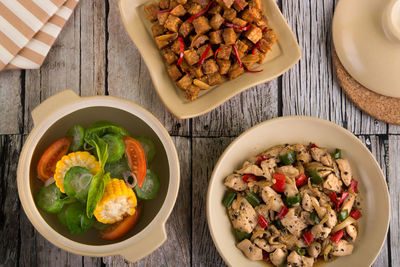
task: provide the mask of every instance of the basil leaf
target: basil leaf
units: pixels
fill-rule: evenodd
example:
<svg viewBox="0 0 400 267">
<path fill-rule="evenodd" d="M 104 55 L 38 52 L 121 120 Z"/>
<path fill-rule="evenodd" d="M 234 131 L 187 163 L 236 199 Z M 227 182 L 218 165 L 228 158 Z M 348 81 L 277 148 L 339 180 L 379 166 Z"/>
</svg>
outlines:
<svg viewBox="0 0 400 267">
<path fill-rule="evenodd" d="M 93 147 L 95 147 L 97 153 L 98 159 L 102 169 L 103 170 L 108 158 L 108 153 L 107 148 L 108 150 L 108 144 L 98 136 L 93 134 L 92 139 L 87 140 L 87 143 Z"/>
<path fill-rule="evenodd" d="M 110 181 L 110 174 L 108 173 L 104 174 L 104 172 L 100 171 L 93 177 L 89 188 L 87 202 L 86 209 L 86 213 L 89 218 L 92 218 L 94 212 L 98 203 L 103 195 L 106 184 Z"/>
</svg>

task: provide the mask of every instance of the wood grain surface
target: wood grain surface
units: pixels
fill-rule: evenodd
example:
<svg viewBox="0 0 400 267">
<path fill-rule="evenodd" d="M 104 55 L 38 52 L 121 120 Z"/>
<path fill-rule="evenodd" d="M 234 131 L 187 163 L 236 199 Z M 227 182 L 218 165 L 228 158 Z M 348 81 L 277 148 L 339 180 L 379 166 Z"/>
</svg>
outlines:
<svg viewBox="0 0 400 267">
<path fill-rule="evenodd" d="M 309 115 L 330 120 L 353 132 L 370 149 L 382 168 L 386 176 L 391 197 L 391 221 L 388 237 L 379 256 L 373 266 L 400 266 L 399 193 L 400 189 L 400 127 L 377 121 L 361 111 L 345 96 L 335 78 L 332 59 L 331 22 L 336 0 L 282 0 L 278 2 L 284 15 L 299 41 L 303 55 L 302 60 L 282 76 L 268 83 L 252 88 L 230 100 L 215 110 L 198 118 L 187 120 L 177 120 L 165 109 L 154 90 L 147 67 L 136 48 L 124 30 L 119 14 L 117 1 L 97 0 L 82 0 L 52 48 L 43 66 L 38 70 L 0 72 L 0 266 L 225 266 L 214 246 L 208 230 L 205 211 L 207 185 L 214 165 L 225 148 L 234 138 L 250 127 L 267 119 L 288 115 Z M 167 224 L 168 239 L 158 250 L 135 264 L 129 263 L 117 256 L 100 258 L 83 257 L 60 250 L 44 239 L 33 227 L 25 215 L 18 200 L 16 174 L 18 159 L 23 143 L 33 126 L 30 114 L 33 109 L 49 96 L 68 87 L 83 96 L 92 95 L 111 95 L 131 100 L 152 112 L 165 126 L 172 136 L 179 153 L 182 177 L 180 191 L 176 205 Z"/>
</svg>

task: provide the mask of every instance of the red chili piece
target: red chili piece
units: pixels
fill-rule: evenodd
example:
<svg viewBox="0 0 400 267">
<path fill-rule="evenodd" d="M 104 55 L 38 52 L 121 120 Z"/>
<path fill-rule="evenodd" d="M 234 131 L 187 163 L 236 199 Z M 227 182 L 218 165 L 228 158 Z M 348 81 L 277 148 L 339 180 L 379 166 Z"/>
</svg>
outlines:
<svg viewBox="0 0 400 267">
<path fill-rule="evenodd" d="M 350 213 L 350 216 L 354 218 L 356 220 L 357 220 L 362 217 L 362 215 L 360 211 L 356 209 L 354 210 Z"/>
<path fill-rule="evenodd" d="M 235 0 L 235 1 L 242 11 L 244 8 L 240 2 L 240 0 Z"/>
<path fill-rule="evenodd" d="M 307 244 L 308 245 L 312 242 L 314 238 L 311 232 L 305 232 L 302 236 L 305 241 Z"/>
<path fill-rule="evenodd" d="M 173 9 L 163 9 L 165 10 L 160 10 L 156 12 L 156 14 L 167 13 L 165 12 L 169 12 Z"/>
<path fill-rule="evenodd" d="M 298 188 L 306 184 L 308 180 L 308 179 L 304 173 L 302 173 L 296 181 L 296 185 Z"/>
<path fill-rule="evenodd" d="M 353 192 L 357 192 L 358 191 L 357 189 L 358 181 L 354 180 L 352 180 L 349 186 L 349 187 Z"/>
<path fill-rule="evenodd" d="M 242 178 L 242 180 L 246 183 L 250 182 L 249 181 L 249 179 L 251 179 L 255 181 L 258 181 L 258 179 L 255 175 L 251 174 L 245 174 Z"/>
<path fill-rule="evenodd" d="M 211 47 L 211 46 L 210 42 L 207 47 L 203 53 L 201 57 L 199 62 L 199 66 L 201 66 L 204 62 L 207 55 Z"/>
<path fill-rule="evenodd" d="M 280 173 L 276 173 L 275 171 L 274 175 L 274 179 L 276 180 L 275 184 L 271 187 L 277 192 L 284 192 L 285 182 L 285 175 Z"/>
<path fill-rule="evenodd" d="M 269 257 L 269 253 L 263 250 L 262 249 L 263 260 L 267 262 L 271 261 L 270 260 Z"/>
<path fill-rule="evenodd" d="M 221 49 L 222 48 L 220 48 L 219 48 L 215 51 L 214 56 L 215 61 L 218 53 Z"/>
<path fill-rule="evenodd" d="M 266 28 L 263 28 L 262 33 L 266 32 L 268 29 L 268 27 L 264 27 Z"/>
<path fill-rule="evenodd" d="M 312 147 L 313 148 L 320 148 L 315 144 L 313 143 L 305 149 L 308 151 L 310 151 Z"/>
<path fill-rule="evenodd" d="M 243 64 L 242 64 L 238 50 L 235 44 L 232 45 L 232 46 L 234 50 L 235 54 L 236 57 L 240 67 L 243 68 Z"/>
<path fill-rule="evenodd" d="M 269 156 L 267 155 L 259 155 L 257 159 L 256 165 L 260 166 L 261 162 L 265 161 L 265 160 L 269 159 Z"/>
<path fill-rule="evenodd" d="M 253 56 L 255 53 L 256 46 L 254 46 L 251 53 Z"/>
<path fill-rule="evenodd" d="M 268 222 L 261 214 L 259 218 L 258 217 L 258 222 L 262 229 L 263 228 L 264 228 L 268 226 Z"/>
<path fill-rule="evenodd" d="M 232 23 L 226 22 L 224 20 L 223 24 L 228 27 L 233 27 L 233 28 L 241 30 L 246 31 L 251 27 L 251 24 L 249 24 L 243 27 L 244 26 L 240 26 Z"/>
<path fill-rule="evenodd" d="M 342 229 L 332 235 L 330 238 L 331 240 L 337 244 L 342 238 L 344 234 L 344 230 Z"/>
<path fill-rule="evenodd" d="M 340 206 L 344 200 L 348 195 L 350 193 L 343 191 L 342 191 L 340 199 L 336 194 L 336 193 L 332 191 L 332 192 L 329 193 L 329 196 L 331 200 L 335 205 L 336 212 L 337 211 L 338 211 Z"/>
<path fill-rule="evenodd" d="M 204 10 L 201 11 L 195 14 L 189 18 L 188 19 L 189 22 L 193 22 L 194 18 L 195 20 L 196 18 L 201 16 L 208 11 L 208 10 L 211 6 L 213 2 L 214 1 L 210 1 Z"/>
<path fill-rule="evenodd" d="M 184 51 L 184 39 L 182 37 L 178 37 L 180 52 L 179 60 L 178 61 L 176 65 L 179 66 L 183 59 Z"/>
<path fill-rule="evenodd" d="M 245 72 L 254 73 L 258 73 L 263 71 L 263 69 L 259 70 L 250 70 L 245 68 Z"/>
<path fill-rule="evenodd" d="M 277 216 L 278 216 L 279 219 L 281 219 L 285 217 L 288 212 L 288 210 L 284 205 L 279 212 Z"/>
</svg>

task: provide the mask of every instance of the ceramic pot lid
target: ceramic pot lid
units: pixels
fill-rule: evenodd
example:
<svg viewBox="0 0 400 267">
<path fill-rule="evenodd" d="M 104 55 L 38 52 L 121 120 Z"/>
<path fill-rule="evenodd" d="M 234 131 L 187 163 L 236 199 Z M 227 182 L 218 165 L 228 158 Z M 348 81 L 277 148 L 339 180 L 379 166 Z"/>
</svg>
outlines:
<svg viewBox="0 0 400 267">
<path fill-rule="evenodd" d="M 347 71 L 362 85 L 379 94 L 387 96 L 400 98 L 400 0 L 340 0 L 336 8 L 332 24 L 333 40 L 336 51 L 341 62 Z"/>
</svg>

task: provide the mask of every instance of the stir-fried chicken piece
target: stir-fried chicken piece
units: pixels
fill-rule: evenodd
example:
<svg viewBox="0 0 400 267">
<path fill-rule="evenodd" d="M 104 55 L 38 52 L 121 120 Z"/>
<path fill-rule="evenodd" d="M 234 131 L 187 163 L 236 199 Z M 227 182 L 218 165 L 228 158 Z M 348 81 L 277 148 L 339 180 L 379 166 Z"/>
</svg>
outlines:
<svg viewBox="0 0 400 267">
<path fill-rule="evenodd" d="M 262 250 L 255 245 L 249 240 L 248 239 L 244 239 L 244 240 L 237 244 L 237 247 L 245 254 L 247 258 L 253 261 L 257 260 L 261 260 L 263 259 Z"/>
<path fill-rule="evenodd" d="M 285 249 L 276 249 L 274 252 L 269 255 L 269 257 L 271 261 L 271 263 L 275 265 L 275 266 L 279 266 L 284 263 L 288 254 L 288 251 Z"/>
<path fill-rule="evenodd" d="M 257 215 L 254 209 L 246 199 L 239 196 L 232 203 L 228 210 L 228 213 L 234 228 L 242 232 L 251 233 L 255 227 L 257 223 Z"/>
<path fill-rule="evenodd" d="M 243 165 L 242 169 L 236 171 L 237 173 L 242 174 L 252 174 L 256 176 L 263 176 L 264 173 L 263 173 L 262 169 L 255 164 L 251 163 L 247 161 L 243 164 Z"/>
<path fill-rule="evenodd" d="M 337 159 L 336 162 L 340 171 L 341 175 L 341 178 L 343 182 L 346 186 L 349 186 L 351 182 L 352 178 L 352 173 L 349 161 L 346 159 Z"/>
<path fill-rule="evenodd" d="M 313 243 L 312 241 L 308 247 L 307 246 L 307 251 L 310 256 L 314 258 L 317 258 L 321 252 L 321 248 L 322 248 L 321 244 L 319 242 L 313 241 Z"/>
<path fill-rule="evenodd" d="M 330 173 L 327 177 L 324 183 L 323 182 L 323 187 L 326 189 L 333 191 L 337 192 L 335 193 L 340 193 L 342 189 L 342 181 L 340 181 L 338 177 L 337 177 L 332 173 Z"/>
<path fill-rule="evenodd" d="M 224 185 L 234 190 L 239 191 L 243 191 L 247 189 L 248 187 L 247 183 L 246 183 L 242 180 L 242 176 L 239 174 L 232 174 L 225 178 Z"/>
<path fill-rule="evenodd" d="M 301 231 L 307 227 L 306 223 L 301 219 L 297 216 L 295 214 L 295 209 L 293 208 L 291 208 L 283 219 L 281 219 L 281 224 L 287 228 L 289 232 L 298 237 L 301 235 Z"/>
<path fill-rule="evenodd" d="M 338 244 L 333 243 L 333 247 L 330 253 L 331 255 L 336 256 L 344 256 L 352 254 L 353 248 L 354 248 L 353 244 L 352 244 L 347 241 L 342 239 L 342 240 L 339 241 Z"/>
<path fill-rule="evenodd" d="M 320 162 L 326 166 L 327 166 L 331 167 L 333 162 L 331 155 L 324 149 L 315 147 L 313 148 L 311 148 L 311 155 L 314 160 Z"/>
</svg>

